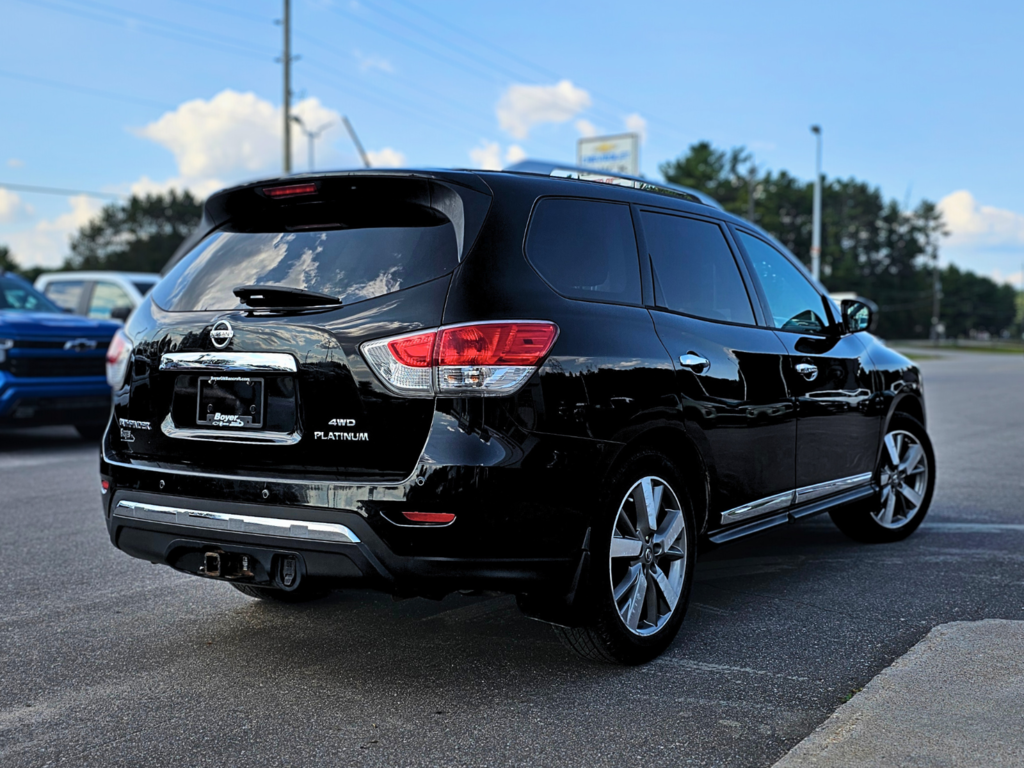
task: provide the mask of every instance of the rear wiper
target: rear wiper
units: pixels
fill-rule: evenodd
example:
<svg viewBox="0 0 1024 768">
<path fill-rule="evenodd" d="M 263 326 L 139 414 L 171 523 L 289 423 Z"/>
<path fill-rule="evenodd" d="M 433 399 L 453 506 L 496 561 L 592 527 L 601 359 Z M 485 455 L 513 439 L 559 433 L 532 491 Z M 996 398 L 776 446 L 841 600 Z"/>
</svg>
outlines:
<svg viewBox="0 0 1024 768">
<path fill-rule="evenodd" d="M 233 288 L 233 293 L 244 304 L 250 307 L 270 308 L 299 307 L 308 307 L 332 305 L 338 306 L 342 305 L 342 300 L 334 296 L 297 288 L 271 285 L 244 285 Z"/>
</svg>

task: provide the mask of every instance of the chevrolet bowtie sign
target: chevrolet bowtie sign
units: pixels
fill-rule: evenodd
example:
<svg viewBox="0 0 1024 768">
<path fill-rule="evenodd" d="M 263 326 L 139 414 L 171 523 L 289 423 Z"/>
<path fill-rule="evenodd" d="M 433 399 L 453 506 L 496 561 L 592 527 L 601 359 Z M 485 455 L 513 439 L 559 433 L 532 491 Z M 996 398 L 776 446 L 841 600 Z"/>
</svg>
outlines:
<svg viewBox="0 0 1024 768">
<path fill-rule="evenodd" d="M 577 143 L 577 166 L 635 176 L 639 174 L 639 134 L 629 133 L 620 135 L 584 138 L 579 139 Z"/>
</svg>

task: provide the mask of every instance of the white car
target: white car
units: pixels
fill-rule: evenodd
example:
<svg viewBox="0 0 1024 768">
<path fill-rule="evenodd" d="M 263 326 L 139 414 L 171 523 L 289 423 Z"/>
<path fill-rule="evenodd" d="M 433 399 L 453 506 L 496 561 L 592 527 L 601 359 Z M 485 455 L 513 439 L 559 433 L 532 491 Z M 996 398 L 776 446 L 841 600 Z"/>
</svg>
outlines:
<svg viewBox="0 0 1024 768">
<path fill-rule="evenodd" d="M 41 274 L 35 281 L 34 287 L 65 311 L 95 319 L 111 319 L 124 321 L 160 279 L 160 275 L 152 273 L 136 273 L 105 271 L 73 271 Z"/>
</svg>

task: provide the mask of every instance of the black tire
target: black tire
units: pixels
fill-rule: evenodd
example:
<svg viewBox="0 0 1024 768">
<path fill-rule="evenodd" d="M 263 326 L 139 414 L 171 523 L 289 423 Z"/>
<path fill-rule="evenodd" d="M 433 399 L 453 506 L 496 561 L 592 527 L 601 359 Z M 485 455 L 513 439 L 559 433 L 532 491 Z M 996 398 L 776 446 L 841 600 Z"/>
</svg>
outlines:
<svg viewBox="0 0 1024 768">
<path fill-rule="evenodd" d="M 77 432 L 82 439 L 93 442 L 100 442 L 106 429 L 106 423 L 99 424 L 78 424 L 74 425 Z"/>
<path fill-rule="evenodd" d="M 933 496 L 936 472 L 933 447 L 924 426 L 908 414 L 896 413 L 892 417 L 880 450 L 879 461 L 875 473 L 875 481 L 883 489 L 869 508 L 830 512 L 831 518 L 840 531 L 856 541 L 867 543 L 888 543 L 902 540 L 910 536 L 922 523 L 928 511 Z M 926 478 L 921 484 L 922 498 L 910 518 L 900 524 L 898 514 L 893 515 L 895 522 L 886 527 L 876 518 L 876 514 L 884 517 L 884 502 L 886 498 L 886 468 L 891 463 L 885 441 L 888 436 L 906 432 L 914 437 L 923 450 L 923 460 L 926 464 Z M 902 491 L 889 490 L 896 499 L 895 505 L 906 511 L 908 503 Z"/>
<path fill-rule="evenodd" d="M 696 538 L 692 505 L 679 469 L 662 453 L 648 448 L 638 452 L 619 467 L 607 484 L 591 531 L 591 565 L 582 597 L 588 606 L 590 619 L 584 627 L 553 627 L 565 646 L 591 661 L 636 665 L 651 661 L 665 651 L 680 630 L 689 599 L 695 558 L 695 538 Z M 650 634 L 638 634 L 628 628 L 613 597 L 613 570 L 627 566 L 627 569 L 638 568 L 643 579 L 646 554 L 642 554 L 634 564 L 629 558 L 617 558 L 614 566 L 611 557 L 612 536 L 615 534 L 620 507 L 629 503 L 630 492 L 644 478 L 658 478 L 666 484 L 680 504 L 683 533 L 673 542 L 685 541 L 645 566 L 672 569 L 670 558 L 679 561 L 678 552 L 685 552 L 685 559 L 677 570 L 683 576 L 674 609 L 665 615 L 663 625 L 649 625 L 643 630 Z M 654 600 L 659 604 L 653 615 L 646 599 L 637 602 L 645 606 L 645 616 L 655 615 L 662 605 L 670 605 L 651 577 L 647 582 L 656 591 Z M 669 498 L 663 491 L 662 498 L 666 521 L 670 513 L 665 499 Z"/>
<path fill-rule="evenodd" d="M 252 598 L 272 602 L 291 604 L 305 603 L 317 600 L 326 596 L 330 590 L 302 585 L 293 590 L 287 590 L 265 587 L 233 582 L 228 582 L 238 591 Z"/>
</svg>

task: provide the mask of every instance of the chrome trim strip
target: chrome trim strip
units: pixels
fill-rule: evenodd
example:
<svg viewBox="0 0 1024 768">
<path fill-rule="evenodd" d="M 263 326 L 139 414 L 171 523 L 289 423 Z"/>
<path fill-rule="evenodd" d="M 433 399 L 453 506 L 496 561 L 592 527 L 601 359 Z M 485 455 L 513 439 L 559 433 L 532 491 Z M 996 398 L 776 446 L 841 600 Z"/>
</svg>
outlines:
<svg viewBox="0 0 1024 768">
<path fill-rule="evenodd" d="M 296 373 L 297 369 L 295 358 L 286 353 L 233 352 L 189 352 L 187 353 L 167 353 L 162 356 L 159 368 L 162 371 L 273 372 Z"/>
<path fill-rule="evenodd" d="M 798 504 L 850 489 L 869 484 L 872 478 L 872 473 L 865 473 L 804 487 L 796 490 L 796 503 Z"/>
<path fill-rule="evenodd" d="M 870 484 L 873 476 L 871 472 L 857 475 L 808 486 L 767 497 L 736 507 L 721 514 L 721 524 L 726 525 L 809 501 Z"/>
<path fill-rule="evenodd" d="M 175 426 L 169 413 L 161 424 L 161 431 L 168 437 L 180 439 L 226 443 L 254 445 L 293 445 L 299 442 L 301 438 L 301 434 L 294 432 L 288 433 L 259 430 L 235 430 L 215 428 L 182 428 Z"/>
<path fill-rule="evenodd" d="M 721 524 L 728 524 L 782 509 L 787 508 L 793 504 L 795 496 L 794 490 L 778 494 L 754 501 L 721 513 Z"/>
<path fill-rule="evenodd" d="M 114 511 L 114 516 L 129 519 L 143 520 L 185 527 L 220 530 L 235 533 L 249 533 L 294 539 L 349 543 L 359 543 L 359 539 L 348 527 L 338 524 L 211 512 L 170 507 L 120 500 Z"/>
</svg>

